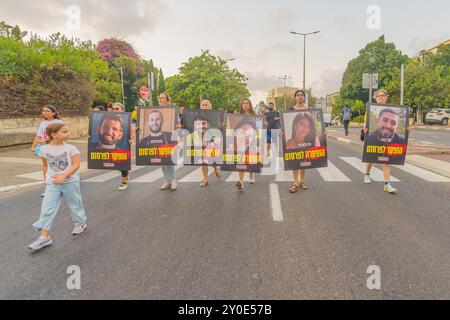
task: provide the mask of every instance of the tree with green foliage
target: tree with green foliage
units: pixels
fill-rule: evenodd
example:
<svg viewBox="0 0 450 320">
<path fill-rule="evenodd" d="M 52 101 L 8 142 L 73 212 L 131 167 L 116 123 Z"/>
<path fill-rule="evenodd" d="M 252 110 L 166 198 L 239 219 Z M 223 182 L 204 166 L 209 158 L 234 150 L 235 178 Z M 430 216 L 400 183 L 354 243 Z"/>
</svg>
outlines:
<svg viewBox="0 0 450 320">
<path fill-rule="evenodd" d="M 0 24 L 0 36 L 2 36 L 13 39 L 14 40 L 21 40 L 29 33 L 26 31 L 22 31 L 18 25 L 14 26 L 15 27 L 8 25 L 5 21 L 1 21 Z"/>
<path fill-rule="evenodd" d="M 393 43 L 386 43 L 383 35 L 377 40 L 366 45 L 364 49 L 360 50 L 358 57 L 351 60 L 348 64 L 343 76 L 340 92 L 341 97 L 345 99 L 358 100 L 364 102 L 368 102 L 369 98 L 368 89 L 362 89 L 362 81 L 363 73 L 378 73 L 379 79 L 379 87 L 382 88 L 394 78 L 396 74 L 400 72 L 401 65 L 408 62 L 409 58 L 398 50 Z"/>
<path fill-rule="evenodd" d="M 200 103 L 200 99 L 207 99 L 211 101 L 214 108 L 219 109 L 225 108 L 229 110 L 238 110 L 242 98 L 251 96 L 246 85 L 247 78 L 235 69 L 232 70 L 228 67 L 227 62 L 219 57 L 213 56 L 210 52 L 206 50 L 200 56 L 192 57 L 180 67 L 178 75 L 167 78 L 165 83 L 167 91 L 171 96 L 174 103 L 179 105 L 188 106 L 192 108 L 198 108 Z"/>
<path fill-rule="evenodd" d="M 413 60 L 408 63 L 405 68 L 405 81 L 404 104 L 411 106 L 419 106 L 424 109 L 450 107 L 450 71 L 449 60 L 442 59 L 444 54 L 448 54 L 448 48 L 450 45 L 446 45 L 447 48 L 442 48 L 442 52 L 435 56 L 431 56 L 423 62 Z M 390 99 L 391 103 L 400 104 L 400 73 L 396 73 L 386 87 L 390 95 Z"/>
</svg>

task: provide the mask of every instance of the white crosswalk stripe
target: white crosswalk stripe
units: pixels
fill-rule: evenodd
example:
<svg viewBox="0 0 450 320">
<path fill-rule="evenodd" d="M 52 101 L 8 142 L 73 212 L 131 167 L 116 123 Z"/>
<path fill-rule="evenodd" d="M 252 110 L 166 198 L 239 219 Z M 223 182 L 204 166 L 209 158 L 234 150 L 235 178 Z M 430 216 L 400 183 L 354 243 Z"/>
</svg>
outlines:
<svg viewBox="0 0 450 320">
<path fill-rule="evenodd" d="M 137 183 L 148 183 L 156 181 L 162 178 L 163 177 L 163 173 L 161 168 L 158 167 L 158 168 L 154 170 L 149 173 L 143 175 L 135 179 L 131 178 L 130 182 Z"/>
<path fill-rule="evenodd" d="M 38 180 L 43 180 L 43 172 L 44 171 L 40 170 L 38 171 L 37 171 L 25 174 L 17 175 L 16 176 L 16 177 L 40 181 Z M 88 170 L 87 167 L 87 162 L 81 162 L 80 165 L 80 173 L 86 172 Z"/>
<path fill-rule="evenodd" d="M 202 168 L 201 167 L 196 169 L 180 180 L 178 181 L 181 182 L 200 182 L 204 180 Z M 212 174 L 213 173 L 213 169 L 208 167 L 208 176 Z"/>
<path fill-rule="evenodd" d="M 121 175 L 120 171 L 116 170 L 112 171 L 108 171 L 107 173 L 101 174 L 92 178 L 90 178 L 86 180 L 83 181 L 85 182 L 95 182 L 99 183 L 108 181 L 120 176 L 122 176 Z M 138 167 L 134 165 L 132 165 L 131 170 L 131 172 L 135 172 L 136 171 L 145 168 L 143 167 Z"/>
<path fill-rule="evenodd" d="M 450 178 L 449 178 L 421 168 L 407 163 L 406 162 L 404 166 L 394 166 L 397 168 L 422 179 L 429 182 L 450 182 Z"/>
<path fill-rule="evenodd" d="M 328 167 L 320 168 L 317 169 L 319 173 L 325 182 L 326 181 L 331 182 L 331 181 L 336 182 L 350 182 L 351 180 L 341 171 L 329 160 L 328 161 Z"/>
<path fill-rule="evenodd" d="M 156 181 L 162 178 L 163 178 L 163 172 L 161 168 L 159 167 L 155 167 L 158 168 L 154 170 L 135 179 L 134 180 L 132 176 L 129 182 L 140 183 L 148 183 Z M 175 172 L 176 171 L 183 166 L 182 162 L 180 160 L 175 168 Z"/>
<path fill-rule="evenodd" d="M 365 163 L 362 162 L 360 158 L 354 157 L 340 157 L 340 158 L 353 167 L 362 173 L 365 174 Z M 375 181 L 384 181 L 383 171 L 373 166 L 371 172 L 371 179 Z M 390 181 L 393 182 L 398 182 L 401 180 L 399 180 L 395 177 L 391 175 Z"/>
<path fill-rule="evenodd" d="M 428 182 L 450 182 L 450 178 L 444 176 L 407 163 L 403 166 L 392 166 L 395 168 Z M 284 163 L 282 158 L 278 157 L 271 166 L 263 168 L 260 174 L 256 174 L 256 179 L 259 176 L 271 176 L 275 182 L 292 182 L 292 175 L 291 171 L 284 171 Z M 316 168 L 324 182 L 351 182 L 352 180 L 337 167 L 333 162 L 329 160 L 327 168 Z M 82 179 L 83 182 L 94 183 L 100 183 L 109 181 L 120 176 L 120 172 L 116 170 L 112 171 L 92 170 L 87 170 L 87 162 L 82 162 L 80 169 L 81 173 L 97 171 L 102 173 L 86 180 Z M 130 182 L 139 183 L 152 183 L 164 177 L 160 167 L 155 167 L 152 171 L 137 177 L 130 176 Z M 179 177 L 179 182 L 184 183 L 200 183 L 203 179 L 202 168 L 193 166 L 193 170 L 188 172 L 184 177 Z M 344 162 L 360 172 L 365 174 L 365 165 L 358 157 L 340 157 Z M 43 179 L 41 170 L 16 176 L 22 178 L 38 181 L 42 181 Z M 375 181 L 384 181 L 382 170 L 374 166 L 371 173 L 371 178 Z M 228 172 L 224 171 L 223 174 L 226 182 L 234 182 L 238 180 L 238 172 Z M 135 172 L 149 167 L 132 165 L 131 172 Z M 245 172 L 244 181 L 249 182 L 249 174 Z M 398 178 L 391 176 L 391 182 L 400 182 Z M 181 160 L 175 169 L 177 170 L 183 166 Z M 213 169 L 209 167 L 209 175 L 213 174 Z"/>
</svg>

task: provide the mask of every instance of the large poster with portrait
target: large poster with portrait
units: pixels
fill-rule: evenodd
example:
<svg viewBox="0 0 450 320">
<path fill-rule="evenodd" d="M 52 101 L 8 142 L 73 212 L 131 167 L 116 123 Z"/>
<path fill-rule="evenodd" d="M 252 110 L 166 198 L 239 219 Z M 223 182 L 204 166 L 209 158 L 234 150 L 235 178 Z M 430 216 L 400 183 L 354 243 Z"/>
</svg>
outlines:
<svg viewBox="0 0 450 320">
<path fill-rule="evenodd" d="M 139 129 L 137 134 L 136 149 L 136 165 L 141 166 L 150 166 L 173 165 L 177 164 L 176 153 L 176 148 L 178 136 L 176 125 L 178 117 L 176 107 L 163 107 L 141 108 L 138 108 L 138 119 Z"/>
<path fill-rule="evenodd" d="M 204 110 L 199 109 L 195 110 L 187 110 L 185 117 L 185 128 L 188 134 L 184 136 L 183 160 L 185 165 L 205 165 L 222 164 L 222 151 L 223 147 L 222 130 L 222 125 L 224 121 L 224 115 L 223 111 L 215 110 Z"/>
<path fill-rule="evenodd" d="M 324 167 L 328 167 L 328 157 L 326 135 L 324 134 L 325 128 L 323 117 L 323 113 L 321 109 L 307 109 L 305 110 L 295 110 L 283 112 L 281 118 L 283 135 L 282 136 L 284 165 L 285 171 Z"/>
<path fill-rule="evenodd" d="M 382 104 L 367 104 L 366 109 L 366 122 L 365 126 L 369 129 L 364 138 L 363 162 L 372 163 L 404 165 L 406 156 L 408 140 L 408 129 L 409 107 L 403 106 Z"/>
<path fill-rule="evenodd" d="M 131 113 L 123 112 L 124 113 L 106 112 L 92 112 L 90 116 L 88 148 L 88 169 L 94 169 L 117 170 L 131 170 L 131 147 L 130 143 L 131 119 Z"/>
<path fill-rule="evenodd" d="M 234 114 L 226 114 L 225 121 L 225 127 L 223 131 L 224 140 L 223 149 L 222 170 L 227 171 L 260 172 L 263 164 L 263 154 L 264 150 L 263 133 L 263 123 L 262 119 L 252 115 Z"/>
</svg>

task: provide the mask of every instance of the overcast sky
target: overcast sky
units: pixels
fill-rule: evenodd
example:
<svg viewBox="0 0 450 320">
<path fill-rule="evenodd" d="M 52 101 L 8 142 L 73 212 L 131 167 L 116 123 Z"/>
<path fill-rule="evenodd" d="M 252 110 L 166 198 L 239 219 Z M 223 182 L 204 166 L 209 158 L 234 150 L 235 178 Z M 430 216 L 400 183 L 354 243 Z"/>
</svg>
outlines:
<svg viewBox="0 0 450 320">
<path fill-rule="evenodd" d="M 182 63 L 192 56 L 199 55 L 202 49 L 207 49 L 225 59 L 236 58 L 229 65 L 249 77 L 248 86 L 254 102 L 264 99 L 269 88 L 283 85 L 283 81 L 277 78 L 285 74 L 292 77 L 287 85 L 299 86 L 302 79 L 303 37 L 291 35 L 288 31 L 307 32 L 321 30 L 319 34 L 307 38 L 307 87 L 311 87 L 316 95 L 321 96 L 339 90 L 342 74 L 349 60 L 355 57 L 366 44 L 384 34 L 387 41 L 395 43 L 398 49 L 411 56 L 425 48 L 429 48 L 450 37 L 450 25 L 448 17 L 450 10 L 450 1 L 444 0 L 377 0 L 317 0 L 313 1 L 301 0 L 131 0 L 124 1 L 114 0 L 45 0 L 41 1 L 21 0 L 1 0 L 0 5 L 0 19 L 14 25 L 19 24 L 23 29 L 35 32 L 43 36 L 59 31 L 68 35 L 97 41 L 105 37 L 116 37 L 131 42 L 141 56 L 154 61 L 168 76 L 176 74 Z M 369 29 L 366 22 L 372 16 L 366 12 L 373 4 L 380 9 L 380 29 Z M 79 28 L 76 19 L 72 19 L 78 7 L 81 13 Z"/>
</svg>

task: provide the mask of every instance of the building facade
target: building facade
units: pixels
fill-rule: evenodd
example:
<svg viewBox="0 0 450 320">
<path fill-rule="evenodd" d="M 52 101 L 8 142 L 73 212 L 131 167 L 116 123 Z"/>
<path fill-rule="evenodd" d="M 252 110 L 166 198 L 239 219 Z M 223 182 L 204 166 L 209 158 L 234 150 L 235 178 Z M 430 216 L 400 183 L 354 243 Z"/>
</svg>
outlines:
<svg viewBox="0 0 450 320">
<path fill-rule="evenodd" d="M 287 97 L 285 98 L 290 98 L 294 97 L 294 92 L 300 88 L 294 87 L 276 87 L 278 88 L 273 88 L 269 90 L 268 95 L 266 99 L 266 103 L 269 104 L 269 103 L 273 103 L 276 108 L 279 109 L 284 107 L 284 105 L 282 106 L 277 106 L 277 98 L 282 98 Z"/>
</svg>

